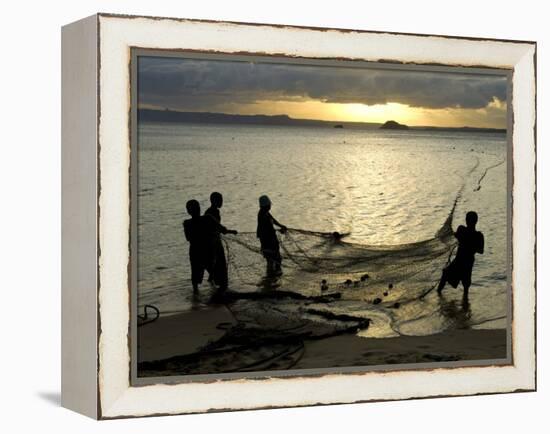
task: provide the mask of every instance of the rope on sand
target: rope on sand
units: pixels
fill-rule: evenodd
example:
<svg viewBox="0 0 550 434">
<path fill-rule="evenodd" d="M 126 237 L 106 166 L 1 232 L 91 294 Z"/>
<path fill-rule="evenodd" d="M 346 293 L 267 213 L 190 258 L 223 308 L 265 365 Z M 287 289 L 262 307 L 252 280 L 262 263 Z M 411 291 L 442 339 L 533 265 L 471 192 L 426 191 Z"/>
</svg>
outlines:
<svg viewBox="0 0 550 434">
<path fill-rule="evenodd" d="M 157 320 L 160 316 L 160 311 L 156 306 L 147 304 L 143 308 L 144 312 L 142 315 L 138 314 L 138 327 L 148 324 Z M 155 317 L 150 318 L 148 313 L 148 309 L 152 309 L 155 313 Z"/>
</svg>

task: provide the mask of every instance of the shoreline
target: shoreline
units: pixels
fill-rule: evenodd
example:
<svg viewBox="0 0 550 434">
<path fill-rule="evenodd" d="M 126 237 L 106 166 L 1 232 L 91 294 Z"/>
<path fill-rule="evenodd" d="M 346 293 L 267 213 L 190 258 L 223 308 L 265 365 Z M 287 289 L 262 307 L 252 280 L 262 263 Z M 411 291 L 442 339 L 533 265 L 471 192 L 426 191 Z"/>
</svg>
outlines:
<svg viewBox="0 0 550 434">
<path fill-rule="evenodd" d="M 403 336 L 383 338 L 360 337 L 355 333 L 342 333 L 314 338 L 294 335 L 274 337 L 268 333 L 263 335 L 264 330 L 256 329 L 256 337 L 250 340 L 250 330 L 243 332 L 243 345 L 235 344 L 235 340 L 220 349 L 217 344 L 239 329 L 239 323 L 226 306 L 219 305 L 163 317 L 138 329 L 138 377 L 148 377 L 246 372 L 336 368 L 341 367 L 360 367 L 420 363 L 507 359 L 507 329 L 456 329 L 425 336 Z"/>
</svg>

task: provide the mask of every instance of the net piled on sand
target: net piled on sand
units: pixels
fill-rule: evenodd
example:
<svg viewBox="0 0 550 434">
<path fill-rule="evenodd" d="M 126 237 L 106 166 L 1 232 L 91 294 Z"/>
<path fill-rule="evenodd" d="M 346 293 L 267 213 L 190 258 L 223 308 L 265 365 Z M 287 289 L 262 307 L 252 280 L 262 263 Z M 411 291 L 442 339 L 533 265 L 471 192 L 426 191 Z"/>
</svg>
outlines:
<svg viewBox="0 0 550 434">
<path fill-rule="evenodd" d="M 444 224 L 433 238 L 415 243 L 392 246 L 368 246 L 345 242 L 345 236 L 294 229 L 279 235 L 284 273 L 277 277 L 266 277 L 266 265 L 254 232 L 223 236 L 232 288 L 225 294 L 224 301 L 237 322 L 222 338 L 191 354 L 160 361 L 140 363 L 140 376 L 205 374 L 230 372 L 289 370 L 298 364 L 305 351 L 305 341 L 325 338 L 345 333 L 354 333 L 372 326 L 389 328 L 390 333 L 399 334 L 399 323 L 422 315 L 422 308 L 414 304 L 435 286 L 434 275 L 438 275 L 451 254 L 455 243 L 451 227 L 454 206 Z"/>
</svg>

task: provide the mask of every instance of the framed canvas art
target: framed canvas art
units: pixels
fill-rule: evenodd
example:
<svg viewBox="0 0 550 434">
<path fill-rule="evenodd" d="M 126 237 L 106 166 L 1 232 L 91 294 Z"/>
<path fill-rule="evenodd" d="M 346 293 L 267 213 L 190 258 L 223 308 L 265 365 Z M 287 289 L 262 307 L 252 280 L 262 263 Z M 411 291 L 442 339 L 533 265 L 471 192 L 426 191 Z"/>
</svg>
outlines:
<svg viewBox="0 0 550 434">
<path fill-rule="evenodd" d="M 536 389 L 535 312 L 535 97 L 536 43 L 529 42 L 98 14 L 63 27 L 63 233 L 62 404 L 96 419 L 525 391 Z"/>
</svg>

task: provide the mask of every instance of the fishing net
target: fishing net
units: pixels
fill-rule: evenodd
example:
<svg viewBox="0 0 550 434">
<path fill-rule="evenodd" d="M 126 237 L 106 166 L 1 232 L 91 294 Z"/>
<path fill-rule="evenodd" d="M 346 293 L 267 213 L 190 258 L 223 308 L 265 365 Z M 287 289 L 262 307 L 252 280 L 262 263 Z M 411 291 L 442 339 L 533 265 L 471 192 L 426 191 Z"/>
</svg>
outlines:
<svg viewBox="0 0 550 434">
<path fill-rule="evenodd" d="M 177 375 L 284 370 L 296 367 L 304 354 L 305 342 L 378 327 L 378 335 L 400 335 L 400 325 L 420 316 L 424 308 L 415 303 L 430 291 L 437 282 L 434 278 L 449 259 L 455 244 L 451 226 L 454 206 L 441 228 L 433 238 L 419 242 L 394 246 L 369 246 L 345 242 L 345 235 L 292 229 L 278 235 L 281 248 L 283 274 L 279 276 L 267 276 L 265 262 L 254 232 L 223 236 L 231 280 L 230 285 L 232 289 L 224 294 L 224 302 L 237 322 L 223 337 L 194 353 L 153 362 L 139 363 L 140 376 Z"/>
<path fill-rule="evenodd" d="M 270 276 L 255 232 L 246 232 L 222 237 L 227 259 L 231 290 L 223 294 L 223 303 L 231 312 L 236 322 L 221 339 L 211 343 L 195 353 L 166 360 L 140 364 L 141 376 L 282 370 L 297 367 L 304 353 L 304 342 L 343 334 L 368 332 L 369 336 L 382 337 L 429 334 L 449 328 L 448 317 L 455 321 L 462 320 L 469 325 L 469 318 L 462 318 L 463 312 L 459 311 L 441 315 L 441 300 L 431 292 L 437 285 L 443 268 L 449 263 L 457 244 L 452 230 L 453 216 L 465 185 L 458 192 L 446 218 L 433 237 L 418 242 L 396 245 L 367 245 L 348 242 L 345 234 L 317 232 L 294 228 L 278 234 L 282 259 L 282 275 Z M 478 191 L 488 170 L 504 163 L 502 161 L 485 169 L 473 190 Z M 468 175 L 479 166 L 478 161 Z"/>
<path fill-rule="evenodd" d="M 293 228 L 278 233 L 282 262 L 283 274 L 276 278 L 266 277 L 266 263 L 260 249 L 260 244 L 254 232 L 248 232 L 223 236 L 231 282 L 230 286 L 237 292 L 246 293 L 258 290 L 288 292 L 306 297 L 314 297 L 336 293 L 341 300 L 354 300 L 389 306 L 397 305 L 421 298 L 436 286 L 442 269 L 448 264 L 456 246 L 456 240 L 453 234 L 452 226 L 455 210 L 467 185 L 465 181 L 457 193 L 447 216 L 432 238 L 412 243 L 396 245 L 369 245 L 346 242 L 346 234 L 319 232 Z M 473 191 L 479 191 L 482 182 L 488 171 L 503 164 L 505 160 L 501 159 L 494 164 L 485 167 L 482 174 L 475 180 Z M 467 180 L 479 167 L 480 161 L 476 155 L 475 163 L 462 179 Z"/>
<path fill-rule="evenodd" d="M 441 270 L 447 262 L 456 243 L 451 226 L 456 200 L 447 218 L 433 238 L 413 243 L 384 246 L 379 245 L 373 246 L 346 242 L 346 234 L 316 232 L 298 229 L 289 229 L 284 233 L 278 233 L 282 261 L 283 275 L 269 278 L 266 274 L 266 262 L 260 250 L 260 246 L 255 233 L 242 233 L 224 237 L 232 289 L 240 294 L 252 291 L 268 291 L 289 292 L 307 298 L 336 295 L 341 300 L 360 300 L 388 306 L 420 297 L 435 287 L 434 274 L 438 277 Z"/>
</svg>

